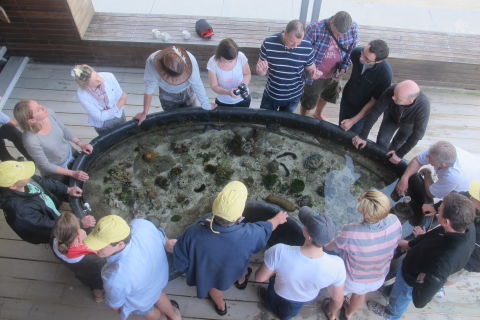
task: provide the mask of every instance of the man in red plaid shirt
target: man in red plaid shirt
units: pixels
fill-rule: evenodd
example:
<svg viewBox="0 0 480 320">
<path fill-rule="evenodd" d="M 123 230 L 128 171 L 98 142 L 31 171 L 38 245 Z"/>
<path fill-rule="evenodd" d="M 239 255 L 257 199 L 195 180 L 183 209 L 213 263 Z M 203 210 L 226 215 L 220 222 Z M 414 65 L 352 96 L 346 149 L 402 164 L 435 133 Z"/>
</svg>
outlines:
<svg viewBox="0 0 480 320">
<path fill-rule="evenodd" d="M 339 11 L 332 17 L 310 25 L 307 29 L 304 37 L 311 42 L 315 52 L 315 62 L 317 69 L 323 72 L 322 78 L 313 81 L 307 78 L 305 85 L 304 92 L 301 101 L 301 114 L 306 115 L 309 110 L 315 110 L 315 117 L 322 120 L 327 120 L 323 114 L 324 109 L 327 102 L 335 103 L 339 95 L 341 89 L 338 81 L 339 77 L 345 73 L 351 63 L 350 54 L 357 44 L 358 36 L 358 27 L 347 12 L 343 11 Z"/>
</svg>

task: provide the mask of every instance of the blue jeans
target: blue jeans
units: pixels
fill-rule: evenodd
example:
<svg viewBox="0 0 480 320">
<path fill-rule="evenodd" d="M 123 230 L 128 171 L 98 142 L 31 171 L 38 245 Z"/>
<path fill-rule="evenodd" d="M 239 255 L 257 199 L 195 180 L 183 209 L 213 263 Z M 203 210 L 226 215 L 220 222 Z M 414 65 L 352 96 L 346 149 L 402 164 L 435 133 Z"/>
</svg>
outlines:
<svg viewBox="0 0 480 320">
<path fill-rule="evenodd" d="M 295 100 L 283 101 L 279 101 L 274 99 L 268 95 L 266 91 L 264 91 L 262 98 L 261 105 L 260 103 L 260 108 L 265 109 L 277 111 L 284 111 L 293 113 L 299 104 L 300 98 L 294 99 Z"/>
<path fill-rule="evenodd" d="M 389 299 L 389 303 L 387 307 L 386 306 L 386 311 L 389 315 L 388 319 L 393 320 L 399 320 L 406 311 L 409 305 L 412 300 L 412 295 L 413 287 L 409 286 L 405 281 L 402 274 L 402 270 L 401 266 L 397 272 L 395 282 L 392 289 Z"/>
<path fill-rule="evenodd" d="M 304 304 L 308 302 L 297 302 L 286 299 L 280 296 L 274 291 L 275 277 L 270 277 L 269 283 L 267 291 L 266 304 L 267 309 L 271 311 L 277 315 L 281 320 L 287 320 L 297 315 L 300 311 Z"/>
</svg>

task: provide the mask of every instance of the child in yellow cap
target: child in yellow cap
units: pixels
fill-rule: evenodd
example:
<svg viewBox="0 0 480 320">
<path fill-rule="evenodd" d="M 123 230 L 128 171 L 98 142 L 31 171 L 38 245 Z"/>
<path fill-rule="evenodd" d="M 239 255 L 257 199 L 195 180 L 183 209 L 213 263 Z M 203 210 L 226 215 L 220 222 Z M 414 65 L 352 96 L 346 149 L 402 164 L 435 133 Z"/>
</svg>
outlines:
<svg viewBox="0 0 480 320">
<path fill-rule="evenodd" d="M 248 267 L 250 256 L 263 248 L 266 244 L 272 232 L 279 225 L 286 222 L 287 213 L 282 211 L 270 220 L 252 223 L 242 223 L 241 220 L 248 194 L 247 190 L 244 184 L 238 181 L 232 181 L 226 185 L 213 202 L 212 211 L 212 218 L 208 220 L 203 219 L 187 228 L 183 235 L 179 238 L 174 247 L 174 265 L 177 270 L 187 273 L 187 284 L 191 286 L 197 286 L 197 297 L 202 298 L 210 297 L 214 303 L 215 311 L 220 315 L 228 314 L 227 306 L 223 298 L 223 292 L 235 283 L 236 287 L 240 289 L 245 289 L 252 269 Z"/>
</svg>

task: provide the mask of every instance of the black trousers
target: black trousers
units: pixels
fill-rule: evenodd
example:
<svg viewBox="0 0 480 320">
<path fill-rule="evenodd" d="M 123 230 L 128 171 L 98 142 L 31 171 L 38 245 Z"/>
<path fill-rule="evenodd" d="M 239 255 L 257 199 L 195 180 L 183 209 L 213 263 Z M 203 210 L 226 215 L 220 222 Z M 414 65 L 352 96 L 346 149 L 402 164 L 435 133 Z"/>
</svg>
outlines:
<svg viewBox="0 0 480 320">
<path fill-rule="evenodd" d="M 21 131 L 14 126 L 10 124 L 5 124 L 0 127 L 0 161 L 16 160 L 8 151 L 6 147 L 4 139 L 6 139 L 12 142 L 20 153 L 27 159 L 32 160 L 28 153 L 25 149 L 23 145 L 22 139 L 22 135 Z"/>
<path fill-rule="evenodd" d="M 377 144 L 389 150 L 398 150 L 407 140 L 411 135 L 413 131 L 413 124 L 409 123 L 397 123 L 392 120 L 388 115 L 389 114 L 385 114 L 381 124 L 377 137 Z"/>
</svg>

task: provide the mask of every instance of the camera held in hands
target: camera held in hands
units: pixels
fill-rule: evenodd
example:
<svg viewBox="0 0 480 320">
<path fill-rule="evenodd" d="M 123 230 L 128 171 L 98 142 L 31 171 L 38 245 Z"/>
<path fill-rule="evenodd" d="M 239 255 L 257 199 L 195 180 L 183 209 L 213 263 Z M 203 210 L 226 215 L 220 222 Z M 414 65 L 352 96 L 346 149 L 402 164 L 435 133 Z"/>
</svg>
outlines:
<svg viewBox="0 0 480 320">
<path fill-rule="evenodd" d="M 247 100 L 249 96 L 249 93 L 247 87 L 245 83 L 241 83 L 233 92 L 234 94 L 238 96 L 239 94 L 244 99 L 242 100 Z"/>
</svg>

